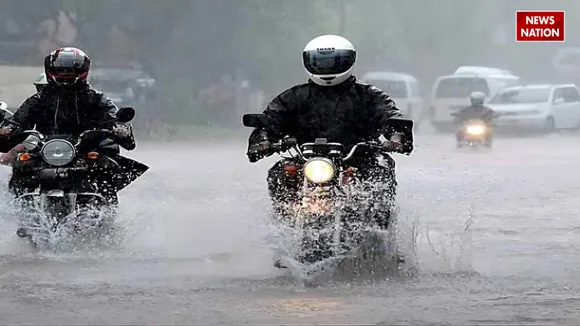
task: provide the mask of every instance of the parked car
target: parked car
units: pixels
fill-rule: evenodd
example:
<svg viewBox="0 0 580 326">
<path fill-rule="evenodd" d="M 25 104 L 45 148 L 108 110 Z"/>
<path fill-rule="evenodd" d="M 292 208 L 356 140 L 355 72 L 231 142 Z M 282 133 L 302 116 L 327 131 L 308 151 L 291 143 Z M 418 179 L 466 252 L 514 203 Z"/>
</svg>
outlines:
<svg viewBox="0 0 580 326">
<path fill-rule="evenodd" d="M 155 83 L 155 80 L 149 77 L 146 72 L 137 69 L 117 68 L 94 68 L 89 77 L 89 82 L 99 90 L 105 92 L 119 107 L 124 106 L 135 106 L 140 96 L 150 91 Z"/>
<path fill-rule="evenodd" d="M 453 121 L 451 114 L 470 104 L 469 96 L 473 92 L 478 91 L 483 92 L 486 96 L 491 97 L 503 88 L 520 84 L 520 77 L 514 75 L 509 71 L 501 69 L 495 68 L 475 66 L 461 66 L 451 75 L 441 76 L 436 79 L 431 94 L 429 110 L 429 117 L 432 125 L 439 130 L 454 130 Z"/>
<path fill-rule="evenodd" d="M 497 128 L 528 129 L 532 129 L 548 133 L 558 130 L 566 129 L 571 130 L 578 130 L 580 127 L 580 95 L 577 87 L 573 84 L 538 84 L 536 85 L 525 85 L 506 88 L 502 90 L 487 103 L 498 115 L 496 122 Z"/>
<path fill-rule="evenodd" d="M 410 118 L 415 120 L 419 118 L 423 106 L 423 102 L 420 96 L 420 91 L 418 82 L 416 78 L 410 74 L 390 72 L 369 72 L 363 76 L 363 80 L 375 86 L 384 91 L 392 97 L 403 114 Z"/>
</svg>

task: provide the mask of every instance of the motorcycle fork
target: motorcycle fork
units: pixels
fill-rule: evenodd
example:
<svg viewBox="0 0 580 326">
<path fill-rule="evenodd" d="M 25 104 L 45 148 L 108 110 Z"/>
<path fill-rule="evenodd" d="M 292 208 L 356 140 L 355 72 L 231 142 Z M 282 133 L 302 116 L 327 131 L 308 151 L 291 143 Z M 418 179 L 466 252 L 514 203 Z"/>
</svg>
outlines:
<svg viewBox="0 0 580 326">
<path fill-rule="evenodd" d="M 335 180 L 331 181 L 331 183 L 322 185 L 312 185 L 304 176 L 302 191 L 303 196 L 300 205 L 299 214 L 303 214 L 304 210 L 311 201 L 321 200 L 325 200 L 329 210 L 323 214 L 328 216 L 325 218 L 333 218 L 333 237 L 332 250 L 335 254 L 341 251 L 341 238 L 342 222 L 343 220 L 341 214 L 337 214 L 331 210 L 334 200 L 338 199 L 336 196 Z M 304 231 L 304 223 L 305 219 L 299 217 L 296 222 L 299 228 Z"/>
</svg>

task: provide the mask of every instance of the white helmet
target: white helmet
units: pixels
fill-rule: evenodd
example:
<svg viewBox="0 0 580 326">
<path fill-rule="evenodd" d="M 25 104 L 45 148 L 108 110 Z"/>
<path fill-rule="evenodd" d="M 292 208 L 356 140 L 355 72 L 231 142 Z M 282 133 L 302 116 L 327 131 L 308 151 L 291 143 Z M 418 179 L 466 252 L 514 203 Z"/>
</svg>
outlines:
<svg viewBox="0 0 580 326">
<path fill-rule="evenodd" d="M 47 78 L 45 73 L 41 73 L 35 80 L 33 84 L 36 85 L 47 85 L 48 83 Z"/>
<path fill-rule="evenodd" d="M 483 105 L 485 99 L 485 95 L 483 92 L 477 91 L 475 91 L 470 94 L 471 105 Z"/>
<path fill-rule="evenodd" d="M 33 83 L 39 93 L 47 84 L 48 86 L 48 81 L 45 73 L 41 73 L 35 80 Z"/>
<path fill-rule="evenodd" d="M 303 51 L 303 65 L 311 80 L 315 83 L 322 86 L 333 86 L 343 82 L 352 76 L 356 60 L 356 51 L 352 43 L 346 39 L 342 37 L 334 35 L 324 35 L 311 40 L 305 47 Z"/>
</svg>

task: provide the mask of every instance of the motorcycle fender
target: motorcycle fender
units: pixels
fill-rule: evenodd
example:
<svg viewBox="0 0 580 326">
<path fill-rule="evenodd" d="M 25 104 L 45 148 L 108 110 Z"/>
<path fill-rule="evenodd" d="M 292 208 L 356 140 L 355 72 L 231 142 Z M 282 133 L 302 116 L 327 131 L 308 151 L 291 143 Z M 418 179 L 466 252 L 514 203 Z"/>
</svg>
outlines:
<svg viewBox="0 0 580 326">
<path fill-rule="evenodd" d="M 88 197 L 95 197 L 100 199 L 105 200 L 105 197 L 99 194 L 95 193 L 85 192 L 81 192 L 83 193 L 77 193 L 78 198 L 79 197 L 83 196 Z"/>
<path fill-rule="evenodd" d="M 77 197 L 77 193 L 65 193 L 63 190 L 55 189 L 47 191 L 42 191 L 39 193 L 26 193 L 18 197 L 19 200 L 38 201 L 43 210 L 46 205 L 48 198 L 61 198 L 65 201 L 68 196 L 69 210 L 71 213 L 75 210 Z"/>
<path fill-rule="evenodd" d="M 40 193 L 25 193 L 21 195 L 16 199 L 21 200 L 32 200 L 36 199 L 40 197 Z"/>
<path fill-rule="evenodd" d="M 86 192 L 82 192 L 84 193 L 77 193 L 77 199 L 80 198 L 90 198 L 97 199 L 99 203 L 104 203 L 106 202 L 106 198 L 102 195 L 101 194 Z"/>
<path fill-rule="evenodd" d="M 64 198 L 65 197 L 65 193 L 63 190 L 55 189 L 54 190 L 50 190 L 42 194 L 43 195 L 47 197 L 60 197 Z"/>
</svg>

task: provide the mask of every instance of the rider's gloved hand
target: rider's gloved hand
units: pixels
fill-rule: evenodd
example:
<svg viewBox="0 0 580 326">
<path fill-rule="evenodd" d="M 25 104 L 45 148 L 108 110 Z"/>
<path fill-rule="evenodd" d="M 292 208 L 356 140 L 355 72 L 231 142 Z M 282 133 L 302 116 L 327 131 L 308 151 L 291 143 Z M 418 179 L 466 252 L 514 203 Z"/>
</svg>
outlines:
<svg viewBox="0 0 580 326">
<path fill-rule="evenodd" d="M 412 132 L 410 135 L 406 134 L 402 134 L 398 133 L 393 137 L 391 137 L 391 140 L 387 140 L 381 143 L 386 152 L 394 152 L 408 155 L 412 152 L 414 148 L 413 143 L 413 137 Z"/>
<path fill-rule="evenodd" d="M 261 141 L 256 143 L 251 144 L 248 149 L 247 154 L 248 157 L 250 162 L 253 163 L 266 156 L 268 156 L 272 154 L 272 150 L 273 148 L 272 144 L 269 140 L 265 139 Z"/>
<path fill-rule="evenodd" d="M 129 136 L 130 132 L 128 128 L 124 126 L 115 126 L 112 131 L 112 135 L 118 138 L 125 138 Z"/>
<path fill-rule="evenodd" d="M 11 134 L 14 130 L 13 128 L 9 126 L 5 126 L 5 127 L 0 128 L 0 136 L 7 135 Z"/>
<path fill-rule="evenodd" d="M 381 143 L 381 144 L 385 151 L 390 152 L 402 152 L 403 144 L 397 141 L 386 140 Z"/>
</svg>

